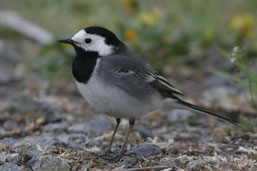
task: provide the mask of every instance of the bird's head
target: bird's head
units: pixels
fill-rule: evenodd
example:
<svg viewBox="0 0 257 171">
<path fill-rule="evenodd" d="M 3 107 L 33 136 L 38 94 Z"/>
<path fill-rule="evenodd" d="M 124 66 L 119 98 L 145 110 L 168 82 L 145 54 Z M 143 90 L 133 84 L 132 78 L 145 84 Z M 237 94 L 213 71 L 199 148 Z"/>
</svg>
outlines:
<svg viewBox="0 0 257 171">
<path fill-rule="evenodd" d="M 97 55 L 103 56 L 107 56 L 112 54 L 119 46 L 121 42 L 120 41 L 116 36 L 115 34 L 110 31 L 106 29 L 101 27 L 94 26 L 92 27 L 88 27 L 77 32 L 72 38 L 61 40 L 58 41 L 61 43 L 65 43 L 70 44 L 73 46 L 77 53 L 80 52 L 95 52 L 99 54 Z"/>
</svg>

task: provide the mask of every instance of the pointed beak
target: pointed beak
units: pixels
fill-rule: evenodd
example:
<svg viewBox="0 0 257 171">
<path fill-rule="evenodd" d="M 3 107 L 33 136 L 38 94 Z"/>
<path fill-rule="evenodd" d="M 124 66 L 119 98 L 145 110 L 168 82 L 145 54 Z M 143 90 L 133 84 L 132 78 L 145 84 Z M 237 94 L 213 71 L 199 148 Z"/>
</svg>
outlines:
<svg viewBox="0 0 257 171">
<path fill-rule="evenodd" d="M 64 43 L 73 45 L 75 42 L 74 40 L 73 42 L 73 40 L 69 38 L 70 39 L 65 39 L 57 41 L 60 43 Z"/>
</svg>

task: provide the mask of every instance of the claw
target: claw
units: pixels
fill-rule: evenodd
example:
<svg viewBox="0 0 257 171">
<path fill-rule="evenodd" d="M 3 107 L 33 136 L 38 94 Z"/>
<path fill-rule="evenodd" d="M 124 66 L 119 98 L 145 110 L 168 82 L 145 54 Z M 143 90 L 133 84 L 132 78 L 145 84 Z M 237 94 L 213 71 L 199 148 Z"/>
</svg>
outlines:
<svg viewBox="0 0 257 171">
<path fill-rule="evenodd" d="M 110 156 L 110 155 L 115 153 L 110 150 L 108 150 L 106 151 L 102 154 L 95 156 L 98 158 L 104 158 L 106 156 Z"/>
<path fill-rule="evenodd" d="M 102 154 L 97 156 L 97 158 L 109 161 L 117 162 L 118 161 L 123 157 L 124 153 L 122 152 L 121 152 L 118 154 L 113 154 L 115 153 L 110 150 L 108 150 Z"/>
<path fill-rule="evenodd" d="M 116 155 L 104 154 L 99 156 L 100 159 L 111 161 L 116 162 L 120 160 L 122 158 L 123 154 L 120 153 Z"/>
</svg>

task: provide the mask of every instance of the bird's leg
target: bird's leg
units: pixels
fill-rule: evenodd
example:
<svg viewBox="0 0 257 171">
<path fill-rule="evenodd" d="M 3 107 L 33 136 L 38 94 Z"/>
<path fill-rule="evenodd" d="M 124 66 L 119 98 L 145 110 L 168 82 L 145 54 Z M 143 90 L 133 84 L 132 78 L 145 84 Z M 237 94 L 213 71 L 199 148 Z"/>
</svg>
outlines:
<svg viewBox="0 0 257 171">
<path fill-rule="evenodd" d="M 121 120 L 120 118 L 116 118 L 116 124 L 112 137 L 108 148 L 106 152 L 107 154 L 111 152 L 111 149 L 114 138 L 120 124 Z"/>
<path fill-rule="evenodd" d="M 113 133 L 112 137 L 110 141 L 108 149 L 102 154 L 97 156 L 99 158 L 105 158 L 105 156 L 107 156 L 111 153 L 111 149 L 114 138 L 120 124 L 121 120 L 120 118 L 116 118 L 116 125 L 114 130 Z"/>
<path fill-rule="evenodd" d="M 122 147 L 121 152 L 117 155 L 112 156 L 108 157 L 103 157 L 101 158 L 107 160 L 112 161 L 116 161 L 120 160 L 123 155 L 125 151 L 126 146 L 128 139 L 129 136 L 132 130 L 135 123 L 135 118 L 130 118 L 129 121 L 129 129 L 126 134 L 125 140 Z"/>
<path fill-rule="evenodd" d="M 130 118 L 129 121 L 129 130 L 127 132 L 124 143 L 123 144 L 120 154 L 122 156 L 125 150 L 128 139 L 129 136 L 135 124 L 135 118 Z"/>
</svg>

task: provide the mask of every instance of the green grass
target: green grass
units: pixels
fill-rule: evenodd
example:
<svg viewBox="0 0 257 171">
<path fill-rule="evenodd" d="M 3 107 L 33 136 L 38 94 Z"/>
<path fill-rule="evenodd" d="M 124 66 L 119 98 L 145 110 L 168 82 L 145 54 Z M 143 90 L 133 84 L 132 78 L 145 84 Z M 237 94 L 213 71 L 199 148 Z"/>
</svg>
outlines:
<svg viewBox="0 0 257 171">
<path fill-rule="evenodd" d="M 235 46 L 247 47 L 247 56 L 257 57 L 257 35 L 256 31 L 257 11 L 256 12 L 257 1 L 253 0 L 249 0 L 245 1 L 241 0 L 236 1 L 232 0 L 225 1 L 221 0 L 210 1 L 202 0 L 178 0 L 174 1 L 166 0 L 161 1 L 149 0 L 145 1 L 125 0 L 115 0 L 111 1 L 101 0 L 94 1 L 76 0 L 64 0 L 60 1 L 56 0 L 29 0 L 17 1 L 2 0 L 0 3 L 1 7 L 6 9 L 15 10 L 19 13 L 33 22 L 41 26 L 54 34 L 56 39 L 70 37 L 80 29 L 88 26 L 97 25 L 106 27 L 113 31 L 132 48 L 142 55 L 160 72 L 167 65 L 171 65 L 179 60 L 187 61 L 189 57 L 197 60 L 204 57 L 209 45 L 216 44 L 227 51 Z M 57 69 L 60 67 L 66 68 L 66 64 L 70 65 L 70 63 L 65 61 L 57 62 L 59 56 L 64 55 L 61 48 L 51 49 L 45 53 L 45 57 L 41 57 L 35 64 L 34 69 L 40 67 L 40 63 L 42 63 L 40 71 L 45 75 L 50 75 L 49 77 L 59 76 L 62 72 Z M 132 30 L 136 37 L 135 41 L 130 39 L 125 34 L 127 30 Z M 56 60 L 49 57 L 53 50 L 57 53 L 55 55 Z M 242 26 L 230 26 L 233 23 L 243 22 Z M 241 29 L 246 26 L 249 30 Z M 7 35 L 4 33 L 0 32 L 0 35 Z M 54 73 L 61 72 L 58 74 Z"/>
<path fill-rule="evenodd" d="M 225 56 L 233 63 L 235 68 L 239 71 L 240 75 L 234 75 L 228 72 L 220 71 L 215 71 L 216 74 L 220 75 L 225 78 L 236 83 L 249 92 L 251 98 L 251 102 L 252 106 L 256 109 L 257 112 L 257 105 L 255 100 L 257 99 L 257 74 L 251 67 L 247 65 L 248 58 L 247 58 L 245 50 L 241 48 L 236 46 L 236 48 L 235 46 L 231 55 L 223 50 L 221 48 L 220 50 L 224 55 Z"/>
</svg>

